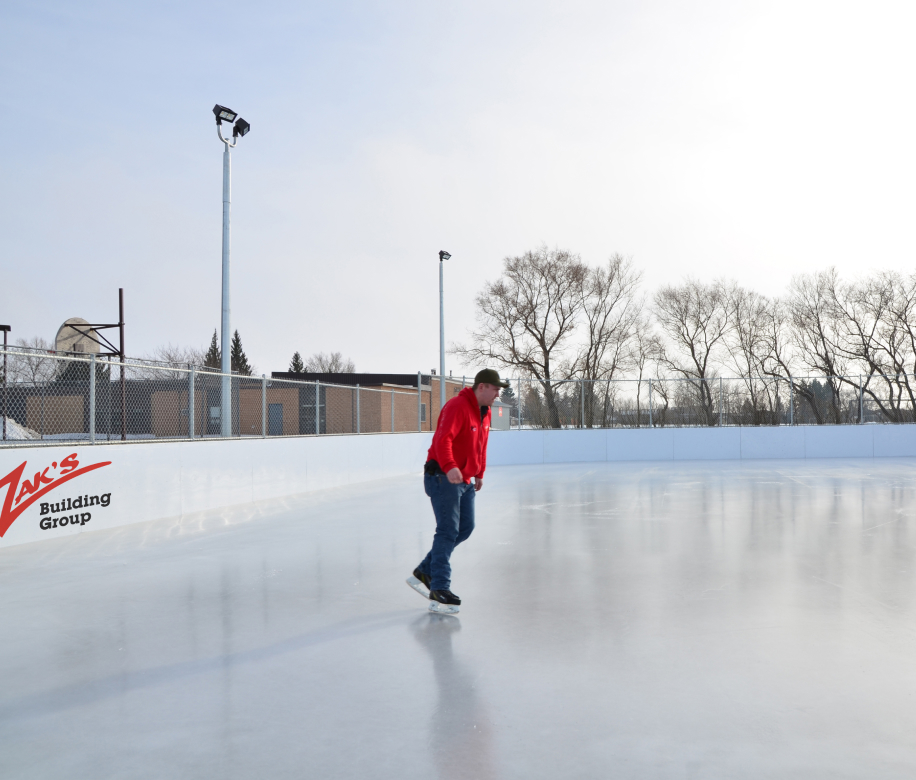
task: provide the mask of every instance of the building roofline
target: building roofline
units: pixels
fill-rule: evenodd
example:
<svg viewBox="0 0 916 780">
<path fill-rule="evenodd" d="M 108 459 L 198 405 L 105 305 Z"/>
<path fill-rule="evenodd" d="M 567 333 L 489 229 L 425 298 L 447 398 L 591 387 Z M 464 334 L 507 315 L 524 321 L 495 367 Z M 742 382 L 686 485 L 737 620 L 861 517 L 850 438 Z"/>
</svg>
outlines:
<svg viewBox="0 0 916 780">
<path fill-rule="evenodd" d="M 366 373 L 333 373 L 305 372 L 301 373 L 285 372 L 271 372 L 271 379 L 304 382 L 316 382 L 340 385 L 363 385 L 368 386 L 391 385 L 416 388 L 418 374 Z M 420 374 L 421 384 L 428 387 L 433 379 L 439 379 L 438 375 Z M 445 377 L 446 383 L 461 384 L 462 380 L 456 377 Z"/>
</svg>

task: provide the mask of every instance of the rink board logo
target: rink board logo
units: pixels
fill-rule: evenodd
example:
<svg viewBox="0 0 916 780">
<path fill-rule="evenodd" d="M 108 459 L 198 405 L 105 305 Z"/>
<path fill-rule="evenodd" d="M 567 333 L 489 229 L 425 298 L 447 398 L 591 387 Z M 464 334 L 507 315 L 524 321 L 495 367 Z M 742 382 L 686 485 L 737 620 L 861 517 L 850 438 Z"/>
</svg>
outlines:
<svg viewBox="0 0 916 780">
<path fill-rule="evenodd" d="M 111 461 L 100 462 L 81 467 L 76 453 L 72 453 L 59 462 L 53 461 L 50 465 L 36 471 L 33 478 L 22 479 L 29 461 L 24 462 L 0 480 L 0 489 L 6 487 L 6 494 L 0 512 L 0 537 L 2 537 L 22 512 L 43 496 L 61 485 L 89 472 L 111 465 Z M 73 509 L 74 500 L 68 498 L 51 507 L 60 507 L 64 505 Z M 83 520 L 78 512 L 75 521 L 68 518 L 70 524 L 84 524 L 89 518 Z M 58 523 L 46 526 L 43 517 L 42 528 L 58 527 Z M 106 494 L 105 507 L 111 495 Z M 43 513 L 47 504 L 41 506 Z M 64 518 L 57 518 L 60 522 Z"/>
</svg>

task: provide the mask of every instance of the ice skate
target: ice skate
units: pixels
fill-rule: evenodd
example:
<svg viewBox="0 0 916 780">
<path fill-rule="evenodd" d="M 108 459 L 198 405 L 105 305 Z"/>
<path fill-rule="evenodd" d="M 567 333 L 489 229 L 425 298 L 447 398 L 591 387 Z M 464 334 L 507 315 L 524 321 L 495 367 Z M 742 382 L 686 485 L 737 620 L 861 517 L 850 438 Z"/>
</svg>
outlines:
<svg viewBox="0 0 916 780">
<path fill-rule="evenodd" d="M 428 576 L 424 574 L 418 568 L 413 571 L 413 574 L 405 581 L 409 586 L 425 598 L 429 598 L 429 590 L 430 580 Z"/>
<path fill-rule="evenodd" d="M 429 612 L 439 614 L 456 614 L 459 612 L 460 598 L 447 589 L 441 590 L 430 591 L 429 596 Z"/>
</svg>

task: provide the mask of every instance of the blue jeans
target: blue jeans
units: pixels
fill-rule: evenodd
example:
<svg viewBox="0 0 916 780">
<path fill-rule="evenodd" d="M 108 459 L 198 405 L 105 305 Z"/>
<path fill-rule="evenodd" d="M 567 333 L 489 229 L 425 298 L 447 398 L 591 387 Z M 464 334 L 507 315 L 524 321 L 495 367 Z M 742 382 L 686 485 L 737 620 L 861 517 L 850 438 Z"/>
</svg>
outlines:
<svg viewBox="0 0 916 780">
<path fill-rule="evenodd" d="M 430 590 L 445 590 L 450 588 L 450 557 L 455 547 L 469 537 L 474 529 L 475 488 L 473 484 L 452 485 L 444 474 L 431 475 L 427 473 L 424 477 L 425 492 L 430 498 L 436 521 L 436 531 L 431 550 L 418 567 L 420 571 L 430 577 Z"/>
</svg>

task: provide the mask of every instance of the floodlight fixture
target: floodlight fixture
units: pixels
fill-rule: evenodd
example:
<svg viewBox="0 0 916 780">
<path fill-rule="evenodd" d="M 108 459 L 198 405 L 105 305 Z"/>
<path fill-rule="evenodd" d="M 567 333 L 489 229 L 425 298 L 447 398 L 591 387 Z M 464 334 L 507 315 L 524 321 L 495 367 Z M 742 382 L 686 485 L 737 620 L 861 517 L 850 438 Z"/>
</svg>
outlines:
<svg viewBox="0 0 916 780">
<path fill-rule="evenodd" d="M 11 326 L 7 325 L 0 325 L 0 332 L 10 332 L 11 330 Z"/>
<path fill-rule="evenodd" d="M 441 250 L 439 252 L 439 256 L 440 262 L 446 260 L 447 260 L 452 256 L 447 251 Z"/>
<path fill-rule="evenodd" d="M 250 123 L 240 117 L 235 123 L 233 130 L 233 137 L 241 137 L 246 135 L 250 130 Z"/>
<path fill-rule="evenodd" d="M 226 107 L 216 104 L 213 109 L 217 124 L 220 124 L 224 121 L 231 123 L 235 121 L 239 114 Z"/>
</svg>

